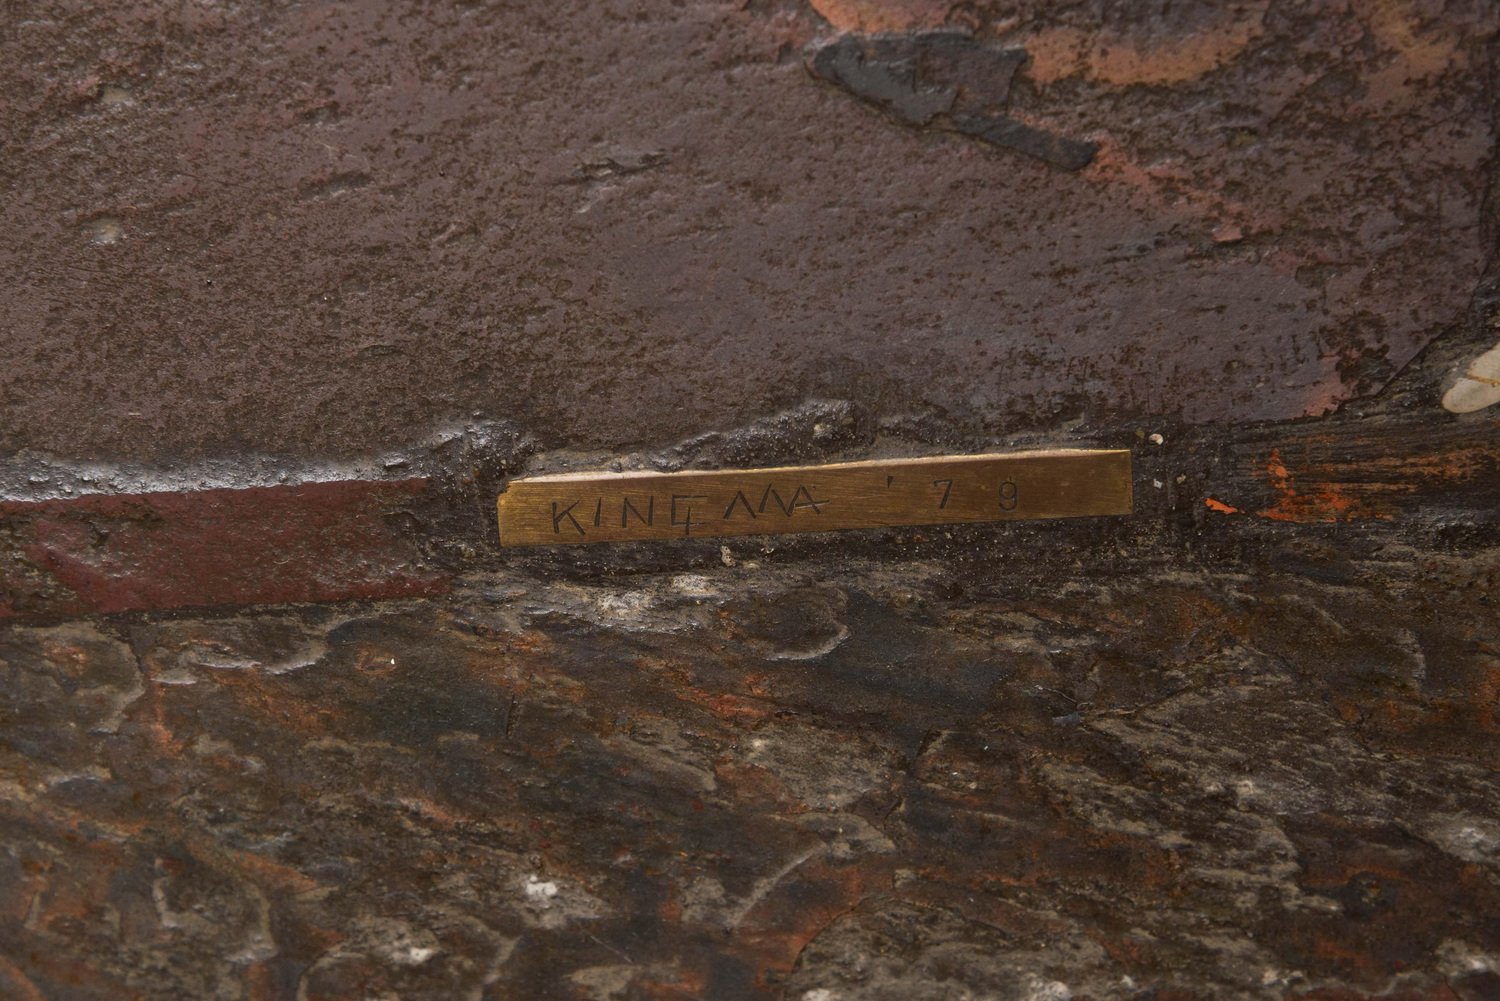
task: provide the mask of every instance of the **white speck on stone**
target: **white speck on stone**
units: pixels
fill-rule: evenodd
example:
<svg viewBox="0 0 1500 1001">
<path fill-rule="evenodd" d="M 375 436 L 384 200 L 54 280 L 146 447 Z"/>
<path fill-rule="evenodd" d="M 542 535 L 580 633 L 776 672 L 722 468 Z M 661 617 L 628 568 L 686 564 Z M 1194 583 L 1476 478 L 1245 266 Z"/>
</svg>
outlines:
<svg viewBox="0 0 1500 1001">
<path fill-rule="evenodd" d="M 97 245 L 112 245 L 121 241 L 125 235 L 123 226 L 119 220 L 111 217 L 103 217 L 91 221 L 84 225 L 83 232 L 91 242 Z"/>
<path fill-rule="evenodd" d="M 596 605 L 601 618 L 605 618 L 624 624 L 632 624 L 642 622 L 655 603 L 650 595 L 643 593 L 626 593 L 624 594 L 601 594 L 596 599 Z"/>
<path fill-rule="evenodd" d="M 136 103 L 129 91 L 119 86 L 105 85 L 99 90 L 98 103 L 104 106 L 129 106 Z"/>
<path fill-rule="evenodd" d="M 727 567 L 732 567 L 736 565 L 736 561 L 729 546 L 725 545 L 721 545 L 720 550 L 720 559 L 722 564 Z"/>
<path fill-rule="evenodd" d="M 533 902 L 545 905 L 559 894 L 559 889 L 556 883 L 551 881 L 544 881 L 533 875 L 527 877 L 524 889 L 526 897 Z"/>
<path fill-rule="evenodd" d="M 374 953 L 393 966 L 411 968 L 423 965 L 442 951 L 437 939 L 430 929 L 411 925 L 403 921 L 374 920 L 365 924 L 362 931 L 374 939 Z"/>
<path fill-rule="evenodd" d="M 436 955 L 438 950 L 434 948 L 412 946 L 405 949 L 401 954 L 401 961 L 403 965 L 414 966 L 420 965 Z"/>
<path fill-rule="evenodd" d="M 1463 372 L 1442 397 L 1442 406 L 1447 410 L 1454 413 L 1471 413 L 1485 408 L 1500 401 L 1500 344 L 1497 344 L 1470 362 Z"/>
<path fill-rule="evenodd" d="M 1441 815 L 1432 818 L 1421 826 L 1424 838 L 1449 854 L 1466 861 L 1484 864 L 1492 864 L 1495 858 L 1500 855 L 1500 825 L 1488 819 L 1465 815 Z"/>
<path fill-rule="evenodd" d="M 718 590 L 707 577 L 697 574 L 680 574 L 673 578 L 672 585 L 679 592 L 689 597 L 700 598 L 712 597 L 718 594 Z"/>
<path fill-rule="evenodd" d="M 839 995 L 835 992 L 826 988 L 816 988 L 806 991 L 802 996 L 802 1001 L 838 1001 Z"/>
<path fill-rule="evenodd" d="M 1154 488 L 1159 489 L 1163 488 L 1164 484 L 1160 479 L 1153 479 L 1153 484 Z"/>
<path fill-rule="evenodd" d="M 1163 435 L 1159 433 L 1152 433 L 1148 440 L 1152 443 L 1158 445 L 1163 445 L 1165 440 Z"/>
<path fill-rule="evenodd" d="M 1452 939 L 1443 941 L 1437 950 L 1440 972 L 1449 977 L 1460 977 L 1480 973 L 1500 973 L 1500 955 L 1486 954 L 1468 943 Z"/>
<path fill-rule="evenodd" d="M 1071 989 L 1064 983 L 1060 981 L 1046 981 L 1032 975 L 1029 979 L 1029 989 L 1025 997 L 1026 1001 L 1071 1001 L 1072 996 Z"/>
</svg>

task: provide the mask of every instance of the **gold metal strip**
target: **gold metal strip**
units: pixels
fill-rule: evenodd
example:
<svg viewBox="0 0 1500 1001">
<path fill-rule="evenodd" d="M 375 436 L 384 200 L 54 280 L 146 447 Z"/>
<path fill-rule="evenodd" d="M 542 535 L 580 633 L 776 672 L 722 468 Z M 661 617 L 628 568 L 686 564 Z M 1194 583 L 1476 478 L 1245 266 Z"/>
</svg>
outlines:
<svg viewBox="0 0 1500 1001">
<path fill-rule="evenodd" d="M 503 546 L 518 546 L 809 532 L 846 529 L 1130 514 L 1133 506 L 1130 450 L 1049 450 L 1028 452 L 875 460 L 807 466 L 739 470 L 554 474 L 512 480 L 498 499 L 499 535 Z"/>
</svg>

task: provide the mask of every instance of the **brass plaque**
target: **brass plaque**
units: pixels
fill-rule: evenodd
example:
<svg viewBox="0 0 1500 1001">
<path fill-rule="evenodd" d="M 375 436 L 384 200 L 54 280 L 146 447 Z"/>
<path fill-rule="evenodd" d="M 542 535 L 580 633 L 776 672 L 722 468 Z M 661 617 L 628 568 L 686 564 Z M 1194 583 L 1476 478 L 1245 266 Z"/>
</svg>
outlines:
<svg viewBox="0 0 1500 1001">
<path fill-rule="evenodd" d="M 742 470 L 554 474 L 512 480 L 497 501 L 501 545 L 514 546 L 823 531 L 845 529 L 1130 514 L 1133 508 L 1130 450 L 1050 450 L 1013 453 L 912 458 Z"/>
</svg>

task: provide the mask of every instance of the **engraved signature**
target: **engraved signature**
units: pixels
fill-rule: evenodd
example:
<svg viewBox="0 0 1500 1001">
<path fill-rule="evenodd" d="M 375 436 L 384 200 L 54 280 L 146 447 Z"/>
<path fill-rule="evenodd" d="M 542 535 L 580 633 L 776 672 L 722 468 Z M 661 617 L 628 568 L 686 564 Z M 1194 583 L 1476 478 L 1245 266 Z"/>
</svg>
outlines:
<svg viewBox="0 0 1500 1001">
<path fill-rule="evenodd" d="M 723 503 L 706 494 L 663 494 L 645 493 L 549 500 L 553 535 L 572 534 L 587 536 L 590 529 L 655 529 L 658 512 L 666 514 L 666 527 L 681 529 L 684 537 L 716 524 L 770 519 L 775 522 L 821 515 L 833 501 L 821 496 L 815 483 L 769 481 L 760 490 L 739 488 Z M 995 501 L 1002 512 L 1014 511 L 1020 503 L 1019 486 L 1010 479 L 999 482 Z M 935 509 L 946 510 L 954 494 L 955 481 L 950 477 L 931 480 Z M 895 476 L 886 475 L 886 488 L 895 484 Z"/>
<path fill-rule="evenodd" d="M 690 536 L 695 527 L 703 527 L 715 521 L 758 520 L 763 517 L 792 518 L 804 511 L 818 516 L 830 502 L 817 496 L 816 486 L 801 482 L 793 485 L 773 481 L 767 483 L 757 496 L 742 489 L 736 490 L 716 519 L 717 504 L 709 507 L 710 497 L 702 494 L 672 494 L 664 496 L 662 506 L 666 511 L 670 527 L 683 529 L 683 536 Z M 608 499 L 595 497 L 591 515 L 585 498 L 549 501 L 553 534 L 563 534 L 566 530 L 585 537 L 589 527 L 601 528 L 618 513 L 618 527 L 622 529 L 634 526 L 656 527 L 657 496 L 652 493 Z"/>
</svg>

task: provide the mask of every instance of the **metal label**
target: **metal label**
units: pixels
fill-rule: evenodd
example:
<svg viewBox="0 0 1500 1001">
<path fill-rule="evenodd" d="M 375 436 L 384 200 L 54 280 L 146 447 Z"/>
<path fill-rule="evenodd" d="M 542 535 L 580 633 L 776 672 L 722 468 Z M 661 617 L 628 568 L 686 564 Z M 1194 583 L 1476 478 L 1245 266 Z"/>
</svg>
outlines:
<svg viewBox="0 0 1500 1001">
<path fill-rule="evenodd" d="M 1051 450 L 1002 454 L 926 457 L 742 470 L 554 474 L 512 480 L 498 499 L 499 536 L 503 546 L 519 546 L 809 532 L 848 529 L 1130 514 L 1133 506 L 1130 450 Z"/>
</svg>

